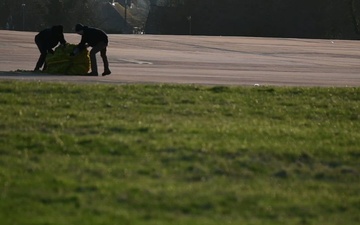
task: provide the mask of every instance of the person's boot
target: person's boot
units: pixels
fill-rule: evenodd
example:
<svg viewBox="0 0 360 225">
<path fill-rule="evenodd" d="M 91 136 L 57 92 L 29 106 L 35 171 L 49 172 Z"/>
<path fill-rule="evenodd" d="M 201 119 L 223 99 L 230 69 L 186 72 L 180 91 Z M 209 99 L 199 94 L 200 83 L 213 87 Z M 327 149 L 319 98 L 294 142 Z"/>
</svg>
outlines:
<svg viewBox="0 0 360 225">
<path fill-rule="evenodd" d="M 108 69 L 109 70 L 105 70 L 102 74 L 102 76 L 110 75 L 111 73 L 112 72 Z"/>
</svg>

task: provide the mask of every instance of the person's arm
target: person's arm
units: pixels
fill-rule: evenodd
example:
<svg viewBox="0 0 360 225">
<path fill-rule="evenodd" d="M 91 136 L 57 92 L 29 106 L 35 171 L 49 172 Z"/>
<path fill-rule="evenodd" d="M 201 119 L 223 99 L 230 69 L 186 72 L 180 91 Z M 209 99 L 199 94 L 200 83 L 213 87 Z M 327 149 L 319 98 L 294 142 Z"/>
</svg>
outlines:
<svg viewBox="0 0 360 225">
<path fill-rule="evenodd" d="M 78 45 L 77 47 L 79 51 L 79 52 L 85 49 L 86 47 L 86 43 L 87 43 L 86 39 L 85 34 L 83 34 L 81 40 L 81 41 Z"/>
<path fill-rule="evenodd" d="M 61 45 L 65 45 L 67 43 L 64 37 L 64 34 L 62 34 L 60 39 L 60 43 Z"/>
<path fill-rule="evenodd" d="M 84 35 L 82 35 L 81 42 L 75 47 L 73 51 L 70 55 L 72 56 L 76 55 L 80 52 L 86 48 L 86 38 L 85 40 Z"/>
<path fill-rule="evenodd" d="M 50 43 L 51 37 L 52 39 L 50 32 L 49 32 L 47 33 L 46 34 L 46 38 L 43 40 L 46 44 L 47 52 L 53 54 L 54 54 L 54 51 Z"/>
</svg>

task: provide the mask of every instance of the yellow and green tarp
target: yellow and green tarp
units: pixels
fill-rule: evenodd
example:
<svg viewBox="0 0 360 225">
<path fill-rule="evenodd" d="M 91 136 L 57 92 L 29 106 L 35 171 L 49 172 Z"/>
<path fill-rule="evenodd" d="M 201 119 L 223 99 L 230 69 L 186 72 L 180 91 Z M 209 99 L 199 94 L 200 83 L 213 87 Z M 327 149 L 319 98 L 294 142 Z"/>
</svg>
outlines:
<svg viewBox="0 0 360 225">
<path fill-rule="evenodd" d="M 65 46 L 60 46 L 55 49 L 54 54 L 48 54 L 46 58 L 47 67 L 44 72 L 51 74 L 79 75 L 86 75 L 90 68 L 90 62 L 89 51 L 86 49 L 82 51 L 78 54 L 74 56 L 70 55 L 73 51 L 76 45 L 67 43 Z"/>
</svg>

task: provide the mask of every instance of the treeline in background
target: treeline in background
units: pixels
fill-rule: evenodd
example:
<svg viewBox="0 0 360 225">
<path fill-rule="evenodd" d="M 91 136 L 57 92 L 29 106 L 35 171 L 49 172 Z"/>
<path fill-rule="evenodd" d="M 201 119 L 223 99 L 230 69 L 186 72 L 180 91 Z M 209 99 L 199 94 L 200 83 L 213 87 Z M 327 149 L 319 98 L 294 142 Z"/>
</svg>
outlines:
<svg viewBox="0 0 360 225">
<path fill-rule="evenodd" d="M 36 31 L 54 24 L 62 24 L 66 31 L 71 31 L 74 25 L 79 22 L 102 28 L 110 33 L 130 33 L 140 30 L 144 33 L 152 34 L 199 35 L 250 36 L 275 37 L 324 38 L 358 39 L 360 34 L 360 0 L 230 0 L 102 0 L 0 0 L 0 28 L 5 29 Z"/>
</svg>

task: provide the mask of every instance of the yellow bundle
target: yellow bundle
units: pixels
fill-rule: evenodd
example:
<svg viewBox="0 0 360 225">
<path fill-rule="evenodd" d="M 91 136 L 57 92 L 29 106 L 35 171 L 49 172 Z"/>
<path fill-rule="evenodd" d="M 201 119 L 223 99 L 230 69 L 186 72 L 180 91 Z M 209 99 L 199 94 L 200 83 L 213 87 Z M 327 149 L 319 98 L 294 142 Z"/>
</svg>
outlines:
<svg viewBox="0 0 360 225">
<path fill-rule="evenodd" d="M 46 60 L 47 66 L 45 73 L 55 74 L 76 75 L 86 75 L 90 68 L 90 62 L 89 51 L 86 49 L 74 56 L 70 56 L 76 46 L 77 45 L 69 44 L 68 43 L 64 46 L 60 46 L 56 48 L 54 54 L 47 54 Z"/>
</svg>

